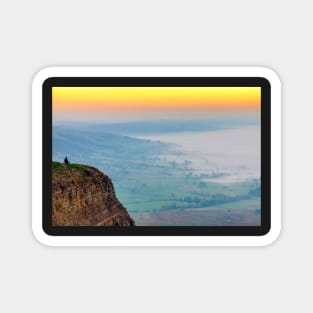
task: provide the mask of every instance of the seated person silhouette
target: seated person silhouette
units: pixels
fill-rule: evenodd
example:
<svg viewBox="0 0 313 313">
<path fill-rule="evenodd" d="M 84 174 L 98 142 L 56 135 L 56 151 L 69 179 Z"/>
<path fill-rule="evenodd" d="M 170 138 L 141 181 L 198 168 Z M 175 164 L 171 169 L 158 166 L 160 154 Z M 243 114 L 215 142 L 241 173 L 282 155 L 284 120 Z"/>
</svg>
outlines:
<svg viewBox="0 0 313 313">
<path fill-rule="evenodd" d="M 65 157 L 64 160 L 64 164 L 66 165 L 70 164 L 70 163 L 67 157 Z"/>
</svg>

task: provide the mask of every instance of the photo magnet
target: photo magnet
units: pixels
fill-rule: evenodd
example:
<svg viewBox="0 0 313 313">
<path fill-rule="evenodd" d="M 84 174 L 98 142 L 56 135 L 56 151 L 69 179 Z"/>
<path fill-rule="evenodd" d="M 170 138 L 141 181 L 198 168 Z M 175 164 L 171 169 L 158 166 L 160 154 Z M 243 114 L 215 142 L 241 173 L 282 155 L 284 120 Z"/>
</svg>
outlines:
<svg viewBox="0 0 313 313">
<path fill-rule="evenodd" d="M 32 118 L 33 127 L 32 182 L 32 230 L 38 241 L 48 246 L 263 246 L 271 243 L 279 236 L 281 221 L 281 88 L 278 76 L 270 69 L 259 67 L 52 67 L 41 70 L 33 79 Z"/>
</svg>

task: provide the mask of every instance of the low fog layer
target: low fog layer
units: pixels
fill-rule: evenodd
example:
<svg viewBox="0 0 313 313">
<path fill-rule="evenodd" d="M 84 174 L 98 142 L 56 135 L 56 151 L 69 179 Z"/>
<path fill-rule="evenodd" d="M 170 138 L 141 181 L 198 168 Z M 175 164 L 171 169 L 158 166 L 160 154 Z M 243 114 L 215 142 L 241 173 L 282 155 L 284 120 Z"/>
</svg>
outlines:
<svg viewBox="0 0 313 313">
<path fill-rule="evenodd" d="M 136 136 L 137 138 L 154 140 L 177 145 L 176 149 L 184 154 L 181 155 L 169 154 L 162 157 L 169 161 L 183 162 L 186 160 L 191 162 L 190 167 L 194 173 L 201 174 L 209 173 L 212 176 L 205 179 L 208 181 L 221 182 L 229 182 L 244 181 L 248 179 L 260 178 L 261 156 L 260 127 L 250 126 L 236 129 L 221 130 L 198 132 L 189 132 L 162 134 L 143 136 Z"/>
</svg>

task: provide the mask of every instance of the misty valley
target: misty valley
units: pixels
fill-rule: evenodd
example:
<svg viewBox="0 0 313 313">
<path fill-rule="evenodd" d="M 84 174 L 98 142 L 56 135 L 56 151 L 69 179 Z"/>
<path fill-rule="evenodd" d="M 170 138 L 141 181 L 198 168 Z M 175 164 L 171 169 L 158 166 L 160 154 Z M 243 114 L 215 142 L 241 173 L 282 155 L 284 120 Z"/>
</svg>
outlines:
<svg viewBox="0 0 313 313">
<path fill-rule="evenodd" d="M 260 134 L 259 125 L 254 121 L 250 122 L 237 120 L 220 121 L 210 120 L 196 121 L 162 121 L 117 123 L 111 124 L 58 122 L 53 125 L 53 160 L 63 162 L 65 155 L 73 163 L 85 164 L 96 167 L 111 177 L 119 200 L 127 209 L 137 226 L 249 226 L 260 225 L 261 220 L 260 207 Z"/>
</svg>

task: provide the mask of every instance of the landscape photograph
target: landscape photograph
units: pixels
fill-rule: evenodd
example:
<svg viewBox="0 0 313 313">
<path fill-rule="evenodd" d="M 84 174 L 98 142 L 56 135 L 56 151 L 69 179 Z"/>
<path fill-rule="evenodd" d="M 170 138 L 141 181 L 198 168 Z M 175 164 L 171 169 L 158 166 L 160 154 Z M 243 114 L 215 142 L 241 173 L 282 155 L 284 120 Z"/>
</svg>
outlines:
<svg viewBox="0 0 313 313">
<path fill-rule="evenodd" d="M 53 128 L 52 136 L 52 225 L 57 226 L 115 226 L 126 227 L 149 226 L 261 226 L 261 87 L 255 87 L 86 87 L 64 87 L 52 87 Z"/>
</svg>

